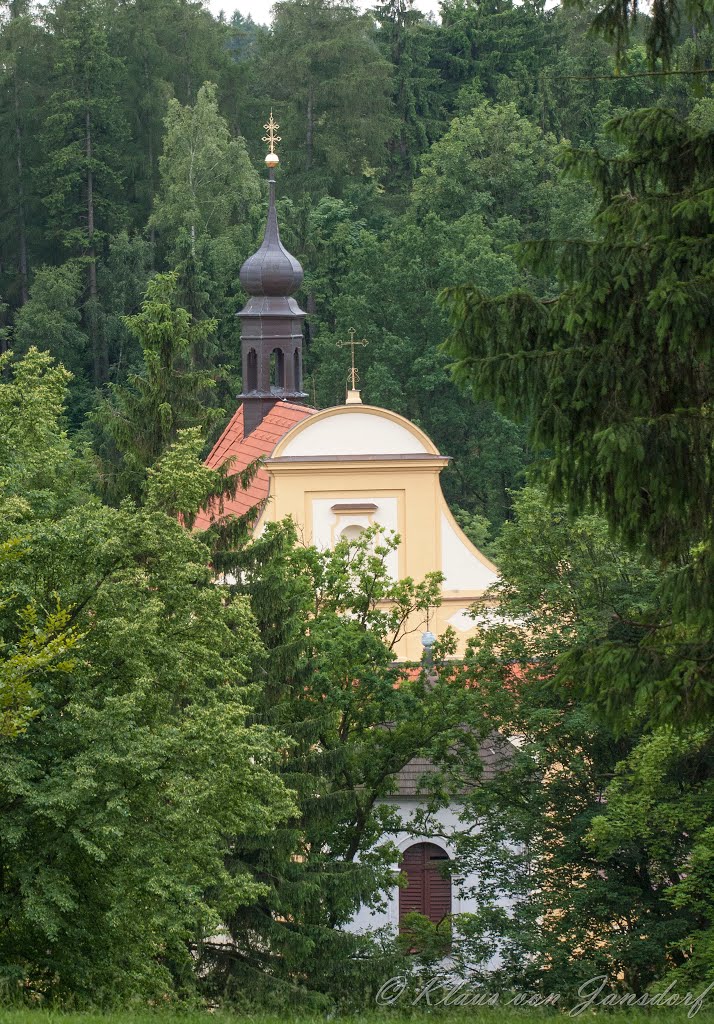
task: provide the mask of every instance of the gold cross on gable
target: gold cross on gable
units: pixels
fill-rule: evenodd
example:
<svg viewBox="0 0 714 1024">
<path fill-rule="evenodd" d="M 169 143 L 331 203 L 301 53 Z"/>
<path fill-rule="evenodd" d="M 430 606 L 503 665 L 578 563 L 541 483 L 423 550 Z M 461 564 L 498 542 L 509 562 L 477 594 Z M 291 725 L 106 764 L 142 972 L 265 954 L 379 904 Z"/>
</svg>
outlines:
<svg viewBox="0 0 714 1024">
<path fill-rule="evenodd" d="M 349 340 L 336 342 L 336 346 L 341 348 L 349 346 L 351 349 L 351 368 L 348 374 L 348 380 L 351 390 L 357 390 L 357 384 L 359 380 L 359 374 L 355 367 L 355 346 L 359 346 L 363 347 L 369 344 L 368 339 L 355 339 L 356 330 L 353 328 L 348 329 Z"/>
<path fill-rule="evenodd" d="M 275 144 L 281 141 L 281 137 L 276 134 L 279 124 L 274 121 L 272 109 L 268 121 L 263 127 L 268 134 L 262 138 L 262 141 L 269 144 L 271 154 L 274 153 Z"/>
</svg>

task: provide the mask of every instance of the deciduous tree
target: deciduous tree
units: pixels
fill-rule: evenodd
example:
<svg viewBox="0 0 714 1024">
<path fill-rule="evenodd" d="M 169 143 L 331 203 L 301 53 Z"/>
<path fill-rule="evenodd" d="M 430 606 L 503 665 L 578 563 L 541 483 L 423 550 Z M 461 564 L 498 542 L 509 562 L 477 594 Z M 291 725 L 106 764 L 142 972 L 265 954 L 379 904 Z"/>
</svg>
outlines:
<svg viewBox="0 0 714 1024">
<path fill-rule="evenodd" d="M 663 571 L 653 559 L 615 543 L 603 518 L 589 514 L 573 520 L 564 506 L 547 506 L 541 492 L 527 488 L 515 499 L 516 520 L 504 526 L 496 551 L 501 577 L 492 594 L 500 602 L 487 628 L 475 640 L 464 670 L 474 682 L 470 694 L 484 721 L 517 740 L 515 754 L 493 781 L 481 779 L 465 799 L 472 824 L 460 837 L 456 871 L 475 870 L 480 881 L 471 894 L 479 907 L 477 915 L 457 923 L 465 945 L 457 954 L 464 964 L 486 960 L 500 946 L 503 962 L 491 984 L 560 993 L 563 1001 L 577 999 L 577 987 L 596 976 L 606 976 L 607 990 L 640 994 L 659 982 L 681 975 L 698 983 L 710 976 L 709 915 L 700 913 L 711 891 L 705 866 L 711 854 L 714 762 L 711 726 L 677 732 L 669 728 L 649 730 L 645 716 L 631 706 L 626 732 L 615 733 L 583 694 L 582 665 L 616 640 L 621 650 L 639 645 L 637 620 L 645 607 L 657 606 Z M 694 879 L 689 864 L 695 856 L 700 867 Z"/>
<path fill-rule="evenodd" d="M 216 479 L 196 458 L 200 437 L 184 437 L 153 471 L 143 509 L 126 500 L 117 510 L 101 505 L 84 484 L 82 462 L 74 457 L 61 421 L 66 373 L 33 349 L 0 386 L 0 446 L 17 445 L 3 453 L 1 552 L 15 557 L 0 559 L 0 715 L 2 734 L 0 765 L 0 977 L 46 998 L 116 1002 L 138 996 L 164 1000 L 191 990 L 195 977 L 191 947 L 215 932 L 240 903 L 256 901 L 266 888 L 246 870 L 227 870 L 228 836 L 242 833 L 265 836 L 293 807 L 273 767 L 282 741 L 270 728 L 248 723 L 251 675 L 261 644 L 246 599 L 230 598 L 215 585 L 207 548 L 178 521 L 177 512 L 190 513 L 208 496 Z M 31 682 L 31 693 L 7 690 L 7 682 Z M 19 451 L 21 463 L 7 455 Z"/>
</svg>

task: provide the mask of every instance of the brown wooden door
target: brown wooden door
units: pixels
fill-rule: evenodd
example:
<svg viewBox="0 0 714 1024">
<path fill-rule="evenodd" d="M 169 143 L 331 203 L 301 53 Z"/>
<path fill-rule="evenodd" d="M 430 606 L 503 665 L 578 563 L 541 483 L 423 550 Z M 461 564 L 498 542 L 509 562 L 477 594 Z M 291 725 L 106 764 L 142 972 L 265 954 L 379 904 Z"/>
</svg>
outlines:
<svg viewBox="0 0 714 1024">
<path fill-rule="evenodd" d="M 404 853 L 399 869 L 406 874 L 408 885 L 399 889 L 399 923 L 401 929 L 404 916 L 411 912 L 419 912 L 438 924 L 443 918 L 451 913 L 451 879 L 442 875 L 440 869 L 449 856 L 440 848 L 432 843 L 418 843 L 408 848 Z"/>
</svg>

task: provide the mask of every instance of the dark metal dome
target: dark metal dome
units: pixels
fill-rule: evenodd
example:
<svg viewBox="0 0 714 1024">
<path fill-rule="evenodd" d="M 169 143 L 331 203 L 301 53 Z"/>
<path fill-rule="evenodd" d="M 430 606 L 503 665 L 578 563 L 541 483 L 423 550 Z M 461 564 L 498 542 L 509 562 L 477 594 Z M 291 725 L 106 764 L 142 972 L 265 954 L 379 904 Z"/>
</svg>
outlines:
<svg viewBox="0 0 714 1024">
<path fill-rule="evenodd" d="M 245 261 L 240 271 L 240 281 L 243 288 L 252 296 L 290 296 L 298 289 L 303 279 L 303 270 L 298 260 L 289 253 L 281 243 L 275 203 L 275 179 L 271 168 L 270 179 L 270 195 L 267 225 L 263 241 L 259 249 Z"/>
</svg>

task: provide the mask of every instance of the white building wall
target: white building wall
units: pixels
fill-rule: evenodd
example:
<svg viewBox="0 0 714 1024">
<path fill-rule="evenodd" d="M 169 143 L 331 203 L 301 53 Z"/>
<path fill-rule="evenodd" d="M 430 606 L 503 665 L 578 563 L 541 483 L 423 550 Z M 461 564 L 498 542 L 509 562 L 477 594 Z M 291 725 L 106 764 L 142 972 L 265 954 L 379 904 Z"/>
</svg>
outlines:
<svg viewBox="0 0 714 1024">
<path fill-rule="evenodd" d="M 312 514 L 313 528 L 310 542 L 323 549 L 332 549 L 340 539 L 343 530 L 351 526 L 355 526 L 364 529 L 374 525 L 382 526 L 387 533 L 398 533 L 398 498 L 381 495 L 372 495 L 359 492 L 353 500 L 368 504 L 373 504 L 375 509 L 364 512 L 333 512 L 333 505 L 343 503 L 349 504 L 350 499 L 343 495 L 326 498 L 312 498 Z M 395 580 L 399 578 L 399 555 L 398 549 L 391 552 L 384 561 L 390 577 Z"/>
<path fill-rule="evenodd" d="M 401 854 L 409 847 L 417 843 L 426 842 L 435 844 L 453 857 L 455 852 L 451 838 L 465 826 L 460 821 L 461 805 L 455 803 L 439 809 L 432 814 L 433 830 L 427 835 L 415 835 L 405 831 L 383 836 L 384 840 L 393 840 Z M 349 930 L 358 933 L 376 930 L 386 926 L 397 932 L 399 919 L 399 885 L 395 884 L 386 895 L 385 908 L 373 910 L 363 906 L 349 925 Z M 452 914 L 477 912 L 477 902 L 473 897 L 461 895 L 461 890 L 468 892 L 478 888 L 479 879 L 476 871 L 452 878 Z M 422 809 L 416 800 L 394 798 L 384 802 L 396 807 L 403 823 L 407 824 L 413 819 L 417 810 Z M 499 902 L 506 908 L 510 903 L 505 897 Z M 396 861 L 393 867 L 396 880 L 399 865 Z"/>
</svg>

